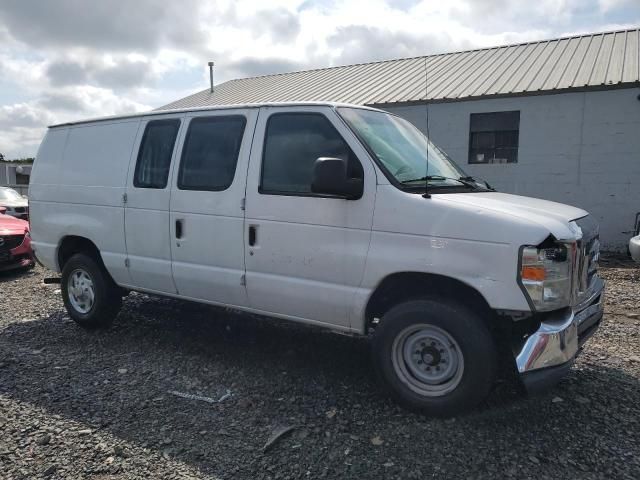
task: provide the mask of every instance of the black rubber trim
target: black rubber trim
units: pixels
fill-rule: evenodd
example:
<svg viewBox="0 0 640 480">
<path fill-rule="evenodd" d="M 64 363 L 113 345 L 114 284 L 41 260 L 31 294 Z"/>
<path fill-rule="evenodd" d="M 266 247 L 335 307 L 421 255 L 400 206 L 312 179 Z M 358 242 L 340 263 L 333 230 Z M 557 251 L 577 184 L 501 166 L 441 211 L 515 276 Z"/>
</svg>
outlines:
<svg viewBox="0 0 640 480">
<path fill-rule="evenodd" d="M 517 283 L 523 294 L 531 310 L 531 313 L 535 314 L 538 313 L 533 302 L 528 293 L 526 288 L 523 283 L 521 275 L 522 269 L 522 253 L 525 248 L 538 248 L 530 245 L 521 245 L 518 250 L 518 255 L 517 272 L 516 279 Z"/>
<path fill-rule="evenodd" d="M 579 328 L 578 335 L 579 343 L 579 347 L 582 347 L 591 337 L 596 332 L 600 325 L 603 315 L 602 311 L 599 315 L 594 316 L 594 320 L 589 319 L 589 320 L 584 322 Z M 583 328 L 582 327 L 585 323 L 589 323 L 590 324 Z"/>
<path fill-rule="evenodd" d="M 560 365 L 544 368 L 523 373 L 520 376 L 521 380 L 529 394 L 533 394 L 542 392 L 553 386 L 561 379 L 567 375 L 571 368 L 575 360 L 573 359 Z"/>
</svg>

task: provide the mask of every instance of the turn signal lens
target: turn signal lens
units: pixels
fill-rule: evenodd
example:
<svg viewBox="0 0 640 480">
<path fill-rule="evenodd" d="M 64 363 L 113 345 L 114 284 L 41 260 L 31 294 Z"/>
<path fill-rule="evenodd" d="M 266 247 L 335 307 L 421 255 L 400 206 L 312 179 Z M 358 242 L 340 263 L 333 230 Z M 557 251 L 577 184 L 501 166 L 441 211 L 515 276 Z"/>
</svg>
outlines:
<svg viewBox="0 0 640 480">
<path fill-rule="evenodd" d="M 540 281 L 545 281 L 545 268 L 536 266 L 522 266 L 521 277 L 523 280 Z"/>
</svg>

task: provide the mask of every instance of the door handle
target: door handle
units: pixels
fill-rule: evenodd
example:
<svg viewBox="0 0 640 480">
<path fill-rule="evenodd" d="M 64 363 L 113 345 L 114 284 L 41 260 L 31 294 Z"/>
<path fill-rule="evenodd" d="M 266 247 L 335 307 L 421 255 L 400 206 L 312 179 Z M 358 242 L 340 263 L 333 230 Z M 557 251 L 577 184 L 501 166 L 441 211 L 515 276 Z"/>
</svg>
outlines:
<svg viewBox="0 0 640 480">
<path fill-rule="evenodd" d="M 175 235 L 177 239 L 181 239 L 183 234 L 183 222 L 180 218 L 175 221 Z"/>
<path fill-rule="evenodd" d="M 257 228 L 254 224 L 249 226 L 249 231 L 248 240 L 249 246 L 255 246 L 257 238 Z"/>
</svg>

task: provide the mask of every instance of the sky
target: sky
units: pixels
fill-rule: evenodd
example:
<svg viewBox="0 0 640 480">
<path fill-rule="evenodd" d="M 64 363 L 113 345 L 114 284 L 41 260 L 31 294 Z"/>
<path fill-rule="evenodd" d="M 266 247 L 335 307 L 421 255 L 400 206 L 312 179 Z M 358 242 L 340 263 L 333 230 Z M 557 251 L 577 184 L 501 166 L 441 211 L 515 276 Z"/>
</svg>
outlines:
<svg viewBox="0 0 640 480">
<path fill-rule="evenodd" d="M 77 0 L 0 0 L 0 151 L 7 159 L 34 156 L 48 125 L 64 121 L 149 110 L 209 87 L 207 61 L 215 61 L 215 84 L 235 78 L 516 43 L 576 34 L 638 27 L 640 23 L 640 0 L 289 0 L 258 1 L 194 0 L 121 0 L 99 1 Z"/>
</svg>

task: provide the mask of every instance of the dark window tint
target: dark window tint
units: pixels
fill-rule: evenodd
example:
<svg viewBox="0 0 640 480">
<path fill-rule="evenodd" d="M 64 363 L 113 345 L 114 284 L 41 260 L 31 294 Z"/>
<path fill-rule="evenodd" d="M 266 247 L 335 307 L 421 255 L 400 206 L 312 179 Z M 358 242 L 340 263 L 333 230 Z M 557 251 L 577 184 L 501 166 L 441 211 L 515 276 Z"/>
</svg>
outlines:
<svg viewBox="0 0 640 480">
<path fill-rule="evenodd" d="M 195 118 L 190 123 L 183 150 L 178 179 L 178 188 L 185 190 L 200 190 L 217 191 L 224 190 L 230 186 L 233 180 L 246 121 L 244 116 L 217 116 Z"/>
<path fill-rule="evenodd" d="M 16 184 L 19 185 L 28 185 L 30 176 L 31 175 L 18 173 L 16 172 L 15 176 L 16 178 Z"/>
<path fill-rule="evenodd" d="M 475 164 L 482 163 L 516 163 L 518 158 L 519 125 L 520 111 L 510 111 L 508 112 L 500 112 L 471 114 L 470 123 L 469 163 Z"/>
<path fill-rule="evenodd" d="M 311 194 L 311 185 L 315 161 L 320 157 L 330 157 L 347 159 L 350 178 L 363 178 L 363 171 L 361 165 L 349 147 L 326 117 L 320 114 L 293 113 L 291 114 L 275 114 L 270 117 L 267 125 L 263 157 L 261 187 L 260 191 L 266 193 L 299 194 Z"/>
<path fill-rule="evenodd" d="M 148 122 L 143 137 L 138 155 L 134 179 L 134 186 L 140 188 L 153 188 L 162 189 L 166 187 L 172 154 L 180 122 L 179 120 L 158 120 Z"/>
</svg>

